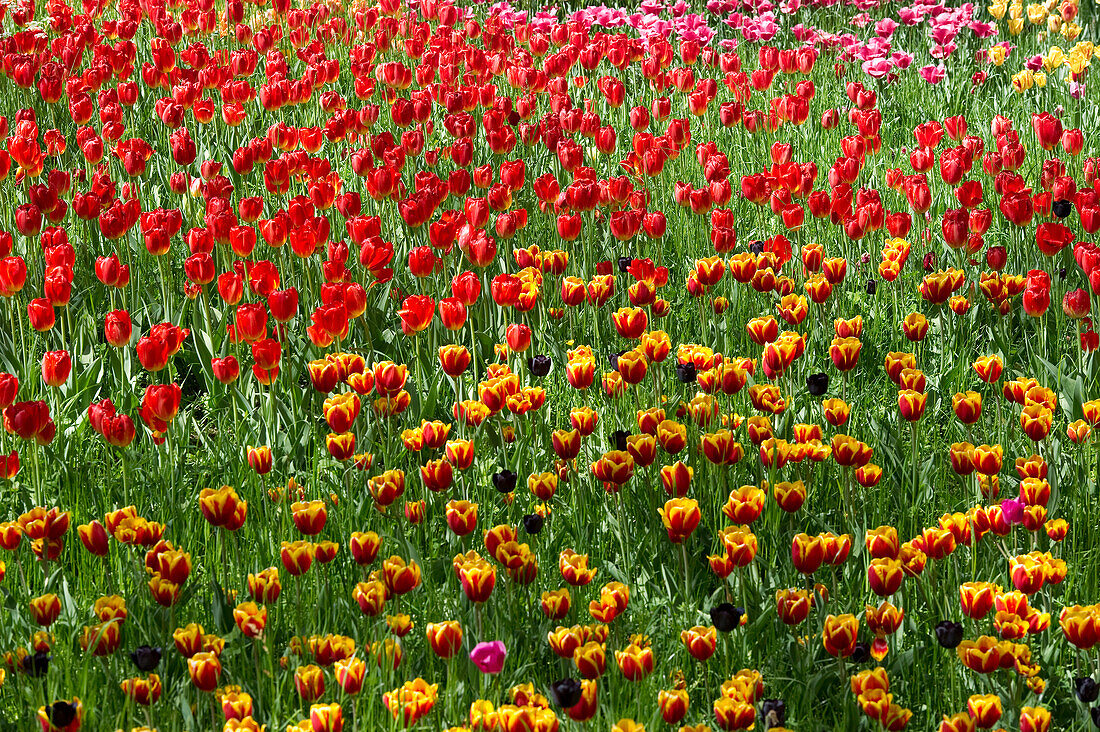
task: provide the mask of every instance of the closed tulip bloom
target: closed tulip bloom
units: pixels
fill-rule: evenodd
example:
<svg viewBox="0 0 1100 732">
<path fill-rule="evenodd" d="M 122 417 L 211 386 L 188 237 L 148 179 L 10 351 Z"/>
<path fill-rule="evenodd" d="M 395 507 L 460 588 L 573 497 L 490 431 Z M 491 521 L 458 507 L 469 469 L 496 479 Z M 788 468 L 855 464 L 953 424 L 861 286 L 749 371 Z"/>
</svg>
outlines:
<svg viewBox="0 0 1100 732">
<path fill-rule="evenodd" d="M 222 671 L 222 666 L 218 657 L 210 652 L 199 652 L 188 658 L 188 670 L 192 683 L 199 691 L 208 692 L 213 691 L 218 685 Z"/>
<path fill-rule="evenodd" d="M 968 617 L 975 619 L 982 619 L 989 613 L 993 606 L 995 596 L 999 589 L 996 585 L 985 582 L 968 582 L 959 586 L 959 597 L 963 612 Z"/>
<path fill-rule="evenodd" d="M 747 567 L 755 557 L 758 550 L 758 539 L 746 526 L 737 526 L 735 527 L 728 527 L 722 531 L 720 535 L 726 555 L 735 567 Z"/>
<path fill-rule="evenodd" d="M 723 512 L 730 520 L 740 524 L 750 524 L 761 516 L 766 500 L 766 495 L 764 491 L 755 485 L 744 485 L 732 490 L 727 501 L 723 506 Z"/>
<path fill-rule="evenodd" d="M 250 573 L 247 578 L 247 585 L 250 596 L 259 603 L 269 604 L 277 601 L 281 593 L 281 583 L 278 571 L 274 566 L 255 574 Z"/>
<path fill-rule="evenodd" d="M 355 532 L 350 536 L 349 545 L 354 560 L 358 565 L 363 566 L 373 563 L 379 551 L 382 541 L 381 537 L 376 533 L 372 531 L 367 533 L 359 532 Z"/>
<path fill-rule="evenodd" d="M 343 692 L 350 695 L 358 694 L 361 690 L 366 671 L 366 664 L 362 659 L 354 656 L 348 658 L 335 661 L 335 677 Z"/>
<path fill-rule="evenodd" d="M 464 592 L 470 601 L 476 603 L 484 603 L 489 599 L 496 582 L 496 569 L 483 559 L 471 562 L 464 562 L 459 571 L 459 578 Z"/>
<path fill-rule="evenodd" d="M 65 350 L 49 351 L 44 354 L 42 360 L 42 374 L 43 380 L 48 386 L 59 387 L 67 381 L 72 368 L 72 362 L 69 352 Z"/>
<path fill-rule="evenodd" d="M 970 715 L 974 720 L 977 727 L 982 728 L 992 728 L 1000 719 L 1003 713 L 1000 697 L 994 694 L 986 694 L 984 695 L 971 695 L 967 701 L 967 709 Z"/>
<path fill-rule="evenodd" d="M 342 707 L 338 704 L 315 704 L 310 706 L 310 727 L 313 732 L 342 732 L 343 728 Z"/>
<path fill-rule="evenodd" d="M 56 317 L 54 308 L 48 299 L 42 298 L 35 298 L 29 302 L 27 308 L 28 316 L 28 320 L 32 328 L 39 332 L 45 332 L 51 330 L 54 326 L 56 322 Z"/>
<path fill-rule="evenodd" d="M 699 661 L 706 661 L 715 653 L 717 633 L 714 627 L 697 626 L 682 631 L 680 637 L 681 641 L 685 646 L 692 657 Z"/>
<path fill-rule="evenodd" d="M 669 540 L 676 544 L 681 543 L 689 537 L 699 524 L 701 517 L 698 503 L 694 499 L 679 498 L 669 499 L 659 513 L 669 536 Z"/>
<path fill-rule="evenodd" d="M 573 660 L 581 676 L 587 679 L 595 679 L 603 675 L 606 669 L 606 650 L 604 644 L 594 641 L 590 641 L 576 648 L 573 654 Z"/>
<path fill-rule="evenodd" d="M 837 369 L 843 372 L 851 371 L 857 365 L 862 344 L 858 338 L 852 337 L 834 338 L 829 350 L 830 357 Z"/>
<path fill-rule="evenodd" d="M 387 589 L 381 581 L 374 580 L 358 583 L 353 591 L 353 597 L 359 606 L 361 612 L 368 617 L 374 617 L 382 613 L 387 597 Z"/>
<path fill-rule="evenodd" d="M 82 543 L 87 551 L 96 556 L 105 556 L 108 552 L 109 548 L 108 543 L 108 535 L 103 525 L 98 520 L 94 520 L 88 524 L 82 525 L 77 527 L 77 531 Z"/>
<path fill-rule="evenodd" d="M 952 406 L 957 418 L 964 424 L 974 424 L 980 418 L 982 409 L 982 398 L 980 393 L 972 391 L 957 393 L 952 397 Z"/>
<path fill-rule="evenodd" d="M 448 502 L 446 506 L 446 521 L 449 528 L 458 536 L 465 536 L 470 534 L 476 527 L 478 512 L 478 504 L 463 500 Z"/>
<path fill-rule="evenodd" d="M 777 482 L 773 488 L 773 496 L 777 504 L 786 512 L 791 513 L 795 513 L 800 510 L 806 500 L 807 492 L 803 481 L 799 480 L 792 482 Z"/>
<path fill-rule="evenodd" d="M 542 592 L 540 607 L 544 615 L 548 618 L 554 620 L 559 620 L 563 618 L 568 614 L 571 604 L 571 597 L 568 588 L 560 588 L 562 589 L 551 591 Z"/>
<path fill-rule="evenodd" d="M 294 685 L 297 692 L 303 701 L 310 702 L 317 700 L 323 695 L 325 687 L 324 674 L 322 669 L 315 665 L 307 665 L 298 667 L 294 675 Z"/>
<path fill-rule="evenodd" d="M 900 547 L 897 530 L 891 526 L 881 526 L 876 529 L 868 529 L 865 538 L 865 544 L 868 552 L 872 558 L 897 558 Z"/>
<path fill-rule="evenodd" d="M 630 681 L 640 681 L 652 672 L 654 665 L 653 650 L 648 646 L 642 646 L 632 643 L 624 649 L 615 653 L 616 662 L 624 677 Z"/>
<path fill-rule="evenodd" d="M 867 444 L 846 435 L 834 435 L 832 442 L 832 456 L 838 465 L 858 467 L 868 464 L 873 456 L 873 450 Z"/>
<path fill-rule="evenodd" d="M 1051 728 L 1052 720 L 1052 716 L 1050 711 L 1043 707 L 1036 707 L 1026 706 L 1021 708 L 1020 713 L 1020 728 L 1021 732 L 1047 732 Z"/>
<path fill-rule="evenodd" d="M 270 447 L 266 446 L 254 447 L 249 445 L 246 452 L 247 460 L 249 467 L 259 475 L 267 474 L 271 470 L 273 461 L 272 453 Z"/>
<path fill-rule="evenodd" d="M 396 595 L 406 594 L 420 585 L 421 573 L 419 565 L 414 561 L 407 562 L 401 557 L 395 555 L 383 561 L 383 577 L 387 588 Z"/>
<path fill-rule="evenodd" d="M 301 575 L 308 571 L 314 558 L 314 545 L 308 542 L 300 540 L 292 542 L 283 542 L 281 547 L 280 556 L 285 569 L 292 575 L 297 576 Z"/>
<path fill-rule="evenodd" d="M 808 615 L 813 603 L 810 593 L 806 590 L 796 589 L 778 590 L 776 594 L 777 611 L 780 618 L 786 625 L 796 625 L 804 621 Z"/>
<path fill-rule="evenodd" d="M 670 690 L 662 689 L 658 694 L 658 704 L 662 718 L 666 724 L 675 725 L 682 721 L 688 711 L 689 703 L 689 696 L 686 689 L 674 689 Z"/>
<path fill-rule="evenodd" d="M 732 699 L 724 696 L 717 699 L 713 705 L 716 722 L 721 729 L 729 731 L 740 730 L 747 730 L 753 726 L 756 716 L 756 709 L 751 704 L 739 699 Z"/>
<path fill-rule="evenodd" d="M 56 594 L 49 593 L 33 598 L 30 602 L 30 611 L 35 621 L 39 626 L 48 627 L 56 621 L 60 614 L 61 610 L 61 605 L 60 600 Z"/>
<path fill-rule="evenodd" d="M 862 486 L 867 487 L 873 487 L 877 485 L 881 479 L 882 475 L 882 468 L 875 464 L 869 463 L 858 468 L 855 472 L 856 481 Z"/>
<path fill-rule="evenodd" d="M 150 674 L 148 678 L 134 678 L 126 679 L 120 683 L 120 688 L 127 697 L 142 706 L 148 706 L 155 703 L 160 699 L 163 687 L 158 674 Z"/>
<path fill-rule="evenodd" d="M 447 621 L 429 624 L 426 631 L 429 644 L 435 654 L 442 658 L 449 658 L 453 656 L 461 649 L 463 634 L 461 626 L 457 621 Z"/>
<path fill-rule="evenodd" d="M 845 614 L 837 616 L 829 614 L 825 619 L 822 637 L 824 647 L 831 656 L 846 657 L 852 654 L 855 649 L 858 633 L 859 623 L 855 616 L 850 614 Z"/>
<path fill-rule="evenodd" d="M 906 389 L 899 392 L 898 399 L 898 404 L 901 415 L 906 421 L 915 422 L 920 420 L 924 413 L 925 407 L 927 400 L 927 394 L 917 392 L 910 389 Z"/>
<path fill-rule="evenodd" d="M 842 400 L 837 398 L 831 398 L 823 401 L 822 405 L 824 411 L 824 415 L 829 424 L 835 427 L 842 426 L 847 423 L 850 412 L 850 406 Z"/>
<path fill-rule="evenodd" d="M 791 551 L 792 561 L 796 570 L 804 574 L 811 574 L 817 570 L 824 561 L 825 553 L 825 547 L 821 536 L 810 536 L 804 533 L 800 533 L 793 538 Z"/>
<path fill-rule="evenodd" d="M 320 533 L 323 529 L 327 520 L 327 510 L 323 501 L 316 500 L 307 502 L 296 502 L 291 505 L 292 519 L 297 529 L 306 536 L 314 536 Z"/>
<path fill-rule="evenodd" d="M 618 360 L 618 366 L 617 371 L 625 382 L 632 385 L 640 383 L 646 376 L 648 369 L 648 362 L 644 353 L 639 350 L 631 350 L 621 355 Z"/>
<path fill-rule="evenodd" d="M 412 336 L 426 329 L 434 316 L 435 308 L 435 302 L 433 298 L 423 295 L 414 295 L 405 299 L 398 313 L 403 331 L 407 336 Z"/>
<path fill-rule="evenodd" d="M 349 432 L 343 434 L 329 433 L 326 437 L 326 448 L 332 457 L 339 461 L 348 460 L 354 454 L 356 441 L 354 432 Z"/>
<path fill-rule="evenodd" d="M 212 526 L 221 527 L 228 526 L 233 520 L 239 506 L 243 503 L 232 486 L 222 486 L 218 489 L 205 488 L 201 491 L 199 497 L 200 509 L 204 517 Z"/>
<path fill-rule="evenodd" d="M 1028 404 L 1021 412 L 1020 421 L 1021 429 L 1032 440 L 1038 442 L 1046 438 L 1050 433 L 1052 426 L 1053 414 L 1052 410 L 1041 404 Z"/>
<path fill-rule="evenodd" d="M 648 319 L 644 310 L 640 308 L 633 308 L 623 307 L 612 314 L 612 319 L 618 333 L 622 337 L 633 340 L 639 339 L 648 327 Z"/>
<path fill-rule="evenodd" d="M 904 576 L 901 563 L 893 558 L 881 557 L 872 560 L 868 567 L 868 582 L 871 589 L 875 594 L 881 597 L 888 597 L 899 590 Z"/>
<path fill-rule="evenodd" d="M 441 367 L 446 374 L 455 379 L 467 370 L 471 362 L 471 356 L 469 351 L 465 346 L 457 344 L 449 344 L 440 347 L 438 351 L 439 362 Z"/>
<path fill-rule="evenodd" d="M 923 314 L 919 313 L 911 313 L 906 316 L 902 322 L 902 330 L 907 339 L 914 342 L 922 341 L 926 337 L 929 327 L 929 322 Z"/>
<path fill-rule="evenodd" d="M 104 337 L 110 345 L 116 348 L 125 347 L 129 343 L 132 333 L 132 326 L 130 314 L 125 310 L 116 310 L 108 313 L 104 320 Z"/>
</svg>

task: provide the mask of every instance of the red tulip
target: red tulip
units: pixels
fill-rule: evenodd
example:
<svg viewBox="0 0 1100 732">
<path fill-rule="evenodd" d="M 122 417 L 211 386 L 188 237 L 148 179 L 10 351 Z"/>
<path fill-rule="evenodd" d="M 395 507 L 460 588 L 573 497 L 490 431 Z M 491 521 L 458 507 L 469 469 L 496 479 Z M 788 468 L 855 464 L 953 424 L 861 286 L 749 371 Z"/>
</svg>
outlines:
<svg viewBox="0 0 1100 732">
<path fill-rule="evenodd" d="M 10 298 L 22 290 L 26 282 L 27 270 L 24 259 L 19 256 L 0 258 L 0 295 Z"/>
<path fill-rule="evenodd" d="M 50 422 L 50 414 L 48 405 L 43 401 L 36 401 L 32 402 L 17 402 L 3 409 L 3 421 L 5 430 L 23 439 L 28 440 L 34 439 L 45 430 Z"/>
<path fill-rule="evenodd" d="M 29 302 L 27 307 L 28 315 L 28 319 L 32 327 L 39 332 L 44 332 L 52 329 L 56 322 L 56 318 L 54 308 L 51 302 L 45 298 L 35 298 Z"/>
<path fill-rule="evenodd" d="M 1046 256 L 1051 257 L 1055 256 L 1067 246 L 1072 245 L 1074 238 L 1072 231 L 1063 224 L 1051 222 L 1042 222 L 1036 229 L 1036 243 L 1041 252 Z"/>
<path fill-rule="evenodd" d="M 239 377 L 240 371 L 238 360 L 233 356 L 228 356 L 224 358 L 213 358 L 211 361 L 211 366 L 214 377 L 222 384 L 229 384 L 235 381 Z"/>
<path fill-rule="evenodd" d="M 435 301 L 431 297 L 423 295 L 414 295 L 405 299 L 398 313 L 401 320 L 401 326 L 403 331 L 407 336 L 411 336 L 427 328 L 433 318 L 435 309 Z"/>
<path fill-rule="evenodd" d="M 1063 130 L 1061 120 L 1050 113 L 1045 112 L 1038 114 L 1032 113 L 1032 126 L 1040 146 L 1045 150 L 1050 151 L 1061 141 Z"/>
<path fill-rule="evenodd" d="M 1079 288 L 1066 293 L 1063 299 L 1063 310 L 1066 316 L 1075 319 L 1081 319 L 1088 315 L 1090 311 L 1090 296 L 1088 291 Z"/>
</svg>

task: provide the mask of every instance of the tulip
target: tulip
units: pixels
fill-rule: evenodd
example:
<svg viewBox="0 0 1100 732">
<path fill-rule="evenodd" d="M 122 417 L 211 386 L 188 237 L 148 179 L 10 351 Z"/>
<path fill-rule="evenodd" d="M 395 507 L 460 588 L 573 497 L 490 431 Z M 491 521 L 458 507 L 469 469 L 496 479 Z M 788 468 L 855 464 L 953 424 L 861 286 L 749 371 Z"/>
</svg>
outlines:
<svg viewBox="0 0 1100 732">
<path fill-rule="evenodd" d="M 699 661 L 706 661 L 714 654 L 716 646 L 716 630 L 713 626 L 709 628 L 696 626 L 690 629 L 682 631 L 680 638 L 691 656 Z"/>
<path fill-rule="evenodd" d="M 488 674 L 498 674 L 502 670 L 507 653 L 504 643 L 500 641 L 478 643 L 470 653 L 470 659 L 477 667 L 480 672 Z"/>
<path fill-rule="evenodd" d="M 701 518 L 698 504 L 694 499 L 678 498 L 669 499 L 659 513 L 671 542 L 679 544 L 686 540 L 697 527 Z"/>
<path fill-rule="evenodd" d="M 42 374 L 43 380 L 48 386 L 59 387 L 67 381 L 72 368 L 72 362 L 68 351 L 63 350 L 59 351 L 49 351 L 44 354 L 42 360 Z"/>
<path fill-rule="evenodd" d="M 200 691 L 208 692 L 212 691 L 217 687 L 222 671 L 222 666 L 220 660 L 215 654 L 208 652 L 200 652 L 189 657 L 187 662 L 189 674 L 193 685 Z"/>
<path fill-rule="evenodd" d="M 1002 707 L 1000 698 L 992 693 L 984 695 L 971 695 L 967 701 L 967 710 L 978 728 L 991 728 L 998 722 L 1002 714 Z"/>
<path fill-rule="evenodd" d="M 852 654 L 855 649 L 858 631 L 858 620 L 851 614 L 836 616 L 830 614 L 825 618 L 822 636 L 825 649 L 831 656 L 846 657 Z"/>
<path fill-rule="evenodd" d="M 75 697 L 70 701 L 58 700 L 49 705 L 39 708 L 37 712 L 37 718 L 43 732 L 75 732 L 81 728 L 84 715 L 84 710 L 80 699 Z"/>
</svg>

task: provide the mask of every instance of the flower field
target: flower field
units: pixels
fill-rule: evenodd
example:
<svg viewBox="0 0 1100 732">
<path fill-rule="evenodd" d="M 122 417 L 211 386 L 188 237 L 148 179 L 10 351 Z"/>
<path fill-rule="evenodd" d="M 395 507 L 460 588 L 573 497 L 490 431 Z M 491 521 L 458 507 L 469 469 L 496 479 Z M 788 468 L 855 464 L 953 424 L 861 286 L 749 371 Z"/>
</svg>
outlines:
<svg viewBox="0 0 1100 732">
<path fill-rule="evenodd" d="M 809 0 L 644 0 L 625 8 L 438 1 L 4 0 L 0 4 L 0 496 L 0 729 L 510 732 L 704 730 L 1086 730 L 1100 725 L 1100 339 L 1090 315 L 1100 284 L 1100 154 L 1089 141 L 1100 129 L 1091 63 L 1100 56 L 1092 2 Z"/>
</svg>

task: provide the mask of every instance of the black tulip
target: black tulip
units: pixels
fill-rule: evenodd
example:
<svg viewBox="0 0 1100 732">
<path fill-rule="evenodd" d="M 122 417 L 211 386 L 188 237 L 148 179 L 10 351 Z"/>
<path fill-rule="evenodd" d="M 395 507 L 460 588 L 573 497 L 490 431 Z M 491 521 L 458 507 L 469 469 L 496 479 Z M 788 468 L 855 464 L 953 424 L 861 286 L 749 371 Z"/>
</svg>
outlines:
<svg viewBox="0 0 1100 732">
<path fill-rule="evenodd" d="M 494 486 L 497 491 L 503 494 L 511 493 L 515 490 L 517 479 L 517 475 L 513 472 L 505 469 L 492 475 L 492 481 Z"/>
<path fill-rule="evenodd" d="M 935 632 L 938 641 L 941 646 L 946 649 L 954 649 L 963 641 L 963 626 L 959 623 L 946 620 L 936 625 Z"/>
<path fill-rule="evenodd" d="M 785 723 L 785 702 L 780 699 L 766 699 L 761 704 L 760 710 L 761 716 L 764 722 L 765 729 L 770 729 L 776 727 L 782 727 Z"/>
<path fill-rule="evenodd" d="M 572 678 L 565 678 L 554 682 L 550 686 L 550 695 L 555 704 L 560 707 L 566 709 L 576 706 L 581 700 L 583 691 L 581 682 Z"/>
<path fill-rule="evenodd" d="M 694 383 L 697 378 L 697 372 L 694 363 L 679 364 L 679 362 L 676 366 L 676 370 L 677 378 L 681 383 L 686 384 Z"/>
<path fill-rule="evenodd" d="M 627 273 L 629 269 L 632 264 L 633 259 L 629 257 L 618 257 L 618 268 L 621 273 Z"/>
<path fill-rule="evenodd" d="M 1090 714 L 1093 724 L 1098 728 L 1100 728 L 1100 707 L 1095 707 L 1090 710 Z"/>
<path fill-rule="evenodd" d="M 712 622 L 717 630 L 725 633 L 733 630 L 739 626 L 740 620 L 744 613 L 742 609 L 734 606 L 730 603 L 722 603 L 711 608 L 710 615 Z"/>
<path fill-rule="evenodd" d="M 877 291 L 877 281 L 873 279 L 869 279 L 866 284 L 866 291 L 868 295 L 874 295 Z"/>
<path fill-rule="evenodd" d="M 763 241 L 758 240 L 750 241 L 749 248 L 754 254 L 759 255 L 763 250 Z"/>
<path fill-rule="evenodd" d="M 130 657 L 135 666 L 141 671 L 146 672 L 151 672 L 158 666 L 162 656 L 162 649 L 158 647 L 152 647 L 147 645 L 143 645 L 136 648 L 131 652 Z"/>
<path fill-rule="evenodd" d="M 627 449 L 628 444 L 626 439 L 632 434 L 628 431 L 622 430 L 617 430 L 612 433 L 612 440 L 615 445 L 615 450 L 623 451 Z"/>
<path fill-rule="evenodd" d="M 532 375 L 539 378 L 544 377 L 548 374 L 551 368 L 552 362 L 549 356 L 539 354 L 528 359 L 528 367 Z"/>
<path fill-rule="evenodd" d="M 625 353 L 625 350 L 610 354 L 608 357 L 609 363 L 613 371 L 618 371 L 618 361 L 620 356 Z"/>
<path fill-rule="evenodd" d="M 544 524 L 544 517 L 538 514 L 528 514 L 523 517 L 522 522 L 526 533 L 533 535 L 540 533 Z"/>
<path fill-rule="evenodd" d="M 824 395 L 827 391 L 829 386 L 829 377 L 826 372 L 812 374 L 807 377 L 807 390 L 809 394 L 816 397 Z"/>
<path fill-rule="evenodd" d="M 24 672 L 33 677 L 43 677 L 47 672 L 52 657 L 45 652 L 40 651 L 23 658 L 22 665 Z"/>
<path fill-rule="evenodd" d="M 1090 703 L 1096 700 L 1100 692 L 1100 686 L 1090 677 L 1081 677 L 1075 679 L 1076 695 L 1079 700 L 1084 703 Z"/>
<path fill-rule="evenodd" d="M 59 728 L 63 728 L 71 724 L 76 718 L 77 709 L 74 705 L 66 701 L 55 701 L 54 703 L 46 707 L 46 715 L 53 727 Z"/>
<path fill-rule="evenodd" d="M 1059 280 L 1064 282 L 1067 276 L 1067 271 L 1065 267 L 1060 267 L 1058 271 Z"/>
<path fill-rule="evenodd" d="M 1061 220 L 1069 216 L 1072 211 L 1073 205 L 1069 200 L 1061 199 L 1052 204 L 1052 213 Z"/>
<path fill-rule="evenodd" d="M 853 652 L 850 657 L 850 660 L 854 663 L 864 663 L 870 660 L 870 645 L 865 642 L 859 642 L 855 644 Z"/>
</svg>

